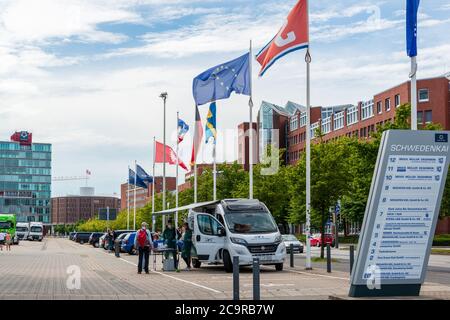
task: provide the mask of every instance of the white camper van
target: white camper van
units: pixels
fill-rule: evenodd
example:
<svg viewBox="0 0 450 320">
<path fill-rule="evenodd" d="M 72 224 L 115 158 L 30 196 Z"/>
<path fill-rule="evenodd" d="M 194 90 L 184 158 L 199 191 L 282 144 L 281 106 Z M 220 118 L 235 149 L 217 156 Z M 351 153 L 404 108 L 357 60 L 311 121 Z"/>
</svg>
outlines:
<svg viewBox="0 0 450 320">
<path fill-rule="evenodd" d="M 42 241 L 43 237 L 44 228 L 42 222 L 30 222 L 30 229 L 28 237 L 29 240 L 35 240 Z"/>
<path fill-rule="evenodd" d="M 258 200 L 238 199 L 227 199 L 225 200 L 194 204 L 189 206 L 178 208 L 178 211 L 189 210 L 187 222 L 193 231 L 193 243 L 197 252 L 197 258 L 193 260 L 193 266 L 199 268 L 202 263 L 213 264 L 223 264 L 226 272 L 232 272 L 233 257 L 238 256 L 240 266 L 252 265 L 254 257 L 258 257 L 261 265 L 274 265 L 277 271 L 281 271 L 286 257 L 286 249 L 276 223 L 270 212 L 264 204 Z M 177 209 L 162 211 L 158 214 L 169 214 Z"/>
<path fill-rule="evenodd" d="M 16 234 L 19 239 L 22 240 L 28 239 L 29 233 L 29 223 L 23 223 L 19 222 L 17 223 L 16 224 Z"/>
</svg>

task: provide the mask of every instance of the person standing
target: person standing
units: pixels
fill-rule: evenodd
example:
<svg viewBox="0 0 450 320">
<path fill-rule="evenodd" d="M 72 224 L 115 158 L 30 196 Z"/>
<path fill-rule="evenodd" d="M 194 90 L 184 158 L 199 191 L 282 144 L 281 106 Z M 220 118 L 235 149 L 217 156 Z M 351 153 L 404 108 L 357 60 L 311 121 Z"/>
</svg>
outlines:
<svg viewBox="0 0 450 320">
<path fill-rule="evenodd" d="M 109 235 L 110 240 L 108 244 L 109 250 L 110 252 L 114 252 L 114 248 L 115 236 L 114 230 L 110 230 Z"/>
<path fill-rule="evenodd" d="M 142 269 L 144 269 L 145 273 L 149 275 L 149 259 L 150 251 L 153 245 L 150 231 L 148 229 L 148 225 L 146 222 L 142 222 L 141 229 L 137 231 L 135 236 L 134 245 L 138 250 L 139 257 L 138 262 L 138 274 L 142 274 Z"/>
<path fill-rule="evenodd" d="M 11 236 L 9 232 L 7 232 L 5 236 L 6 251 L 11 251 Z"/>
<path fill-rule="evenodd" d="M 191 259 L 192 239 L 192 231 L 189 227 L 189 225 L 187 222 L 183 224 L 184 233 L 183 236 L 183 240 L 182 257 L 185 262 L 187 266 L 186 271 L 190 271 L 191 269 Z"/>
<path fill-rule="evenodd" d="M 5 242 L 5 233 L 1 232 L 0 233 L 0 251 L 3 251 L 3 246 Z"/>
<path fill-rule="evenodd" d="M 172 249 L 171 252 L 167 252 L 164 257 L 168 260 L 169 254 L 172 254 L 174 261 L 174 266 L 176 270 L 177 268 L 177 233 L 178 233 L 176 229 L 173 225 L 172 223 L 172 219 L 169 219 L 166 228 L 163 233 L 163 237 L 165 242 L 168 249 Z"/>
</svg>

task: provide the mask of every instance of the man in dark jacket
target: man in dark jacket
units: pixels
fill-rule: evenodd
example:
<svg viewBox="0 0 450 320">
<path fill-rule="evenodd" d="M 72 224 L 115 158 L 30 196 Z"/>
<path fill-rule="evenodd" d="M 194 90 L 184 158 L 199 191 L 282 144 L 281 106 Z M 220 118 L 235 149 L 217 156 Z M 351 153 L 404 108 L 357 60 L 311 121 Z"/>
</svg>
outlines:
<svg viewBox="0 0 450 320">
<path fill-rule="evenodd" d="M 177 245 L 176 245 L 178 233 L 176 229 L 173 225 L 172 219 L 169 219 L 166 228 L 163 233 L 163 235 L 164 241 L 168 249 L 172 249 L 173 251 L 165 254 L 166 260 L 169 256 L 169 254 L 172 254 L 174 261 L 175 266 L 174 264 L 175 269 L 177 269 Z"/>
</svg>

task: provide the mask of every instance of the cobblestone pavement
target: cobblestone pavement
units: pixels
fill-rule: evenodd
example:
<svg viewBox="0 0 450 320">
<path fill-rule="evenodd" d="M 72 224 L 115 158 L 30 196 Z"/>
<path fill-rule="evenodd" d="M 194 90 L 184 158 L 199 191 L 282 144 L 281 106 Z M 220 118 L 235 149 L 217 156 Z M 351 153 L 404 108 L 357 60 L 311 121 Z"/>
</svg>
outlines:
<svg viewBox="0 0 450 320">
<path fill-rule="evenodd" d="M 148 274 L 137 274 L 137 257 L 123 254 L 118 258 L 102 249 L 96 249 L 88 245 L 81 245 L 65 239 L 48 238 L 41 242 L 22 241 L 19 246 L 13 246 L 11 252 L 0 251 L 0 299 L 153 299 L 187 299 L 191 300 L 208 299 L 232 299 L 232 275 L 225 273 L 220 266 L 206 266 L 187 272 L 162 272 L 159 256 L 156 270 Z M 327 299 L 331 296 L 345 296 L 348 292 L 349 286 L 348 273 L 340 272 L 326 273 L 322 268 L 306 272 L 300 265 L 296 268 L 290 268 L 287 263 L 283 272 L 276 272 L 273 266 L 262 267 L 261 276 L 261 299 Z M 442 299 L 450 299 L 450 286 L 427 282 L 422 288 L 422 294 Z M 240 299 L 252 299 L 252 268 L 242 268 L 240 276 Z M 70 266 L 78 266 L 81 273 L 80 289 L 68 289 L 67 282 L 69 277 L 68 270 Z"/>
</svg>

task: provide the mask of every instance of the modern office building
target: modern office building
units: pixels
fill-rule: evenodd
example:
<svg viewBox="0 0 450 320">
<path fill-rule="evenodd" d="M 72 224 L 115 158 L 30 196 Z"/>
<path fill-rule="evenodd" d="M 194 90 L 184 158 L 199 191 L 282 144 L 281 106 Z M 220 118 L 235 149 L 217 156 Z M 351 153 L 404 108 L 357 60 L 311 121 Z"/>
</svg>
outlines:
<svg viewBox="0 0 450 320">
<path fill-rule="evenodd" d="M 68 195 L 70 196 L 57 197 L 51 198 L 52 206 L 52 225 L 74 224 L 81 220 L 85 221 L 98 216 L 99 212 L 99 209 L 107 208 L 120 210 L 120 199 L 113 197 L 89 195 L 88 196 L 78 195 Z"/>
<path fill-rule="evenodd" d="M 17 222 L 32 222 L 30 221 L 43 222 L 45 226 L 51 224 L 51 167 L 52 151 L 51 144 L 33 143 L 32 134 L 26 131 L 16 132 L 11 136 L 10 141 L 0 141 L 0 213 L 9 213 L 16 214 Z"/>
<path fill-rule="evenodd" d="M 127 203 L 129 204 L 130 209 L 134 209 L 134 191 L 135 193 L 134 185 L 128 185 L 126 182 L 121 185 L 121 210 L 124 210 L 128 208 Z M 152 184 L 149 184 L 147 189 L 140 187 L 136 187 L 136 208 L 140 208 L 144 207 L 147 203 L 151 202 L 152 196 Z M 175 190 L 176 181 L 176 177 L 166 177 L 166 189 L 168 193 Z M 161 193 L 163 189 L 163 177 L 158 175 L 155 179 L 155 194 Z"/>
</svg>

